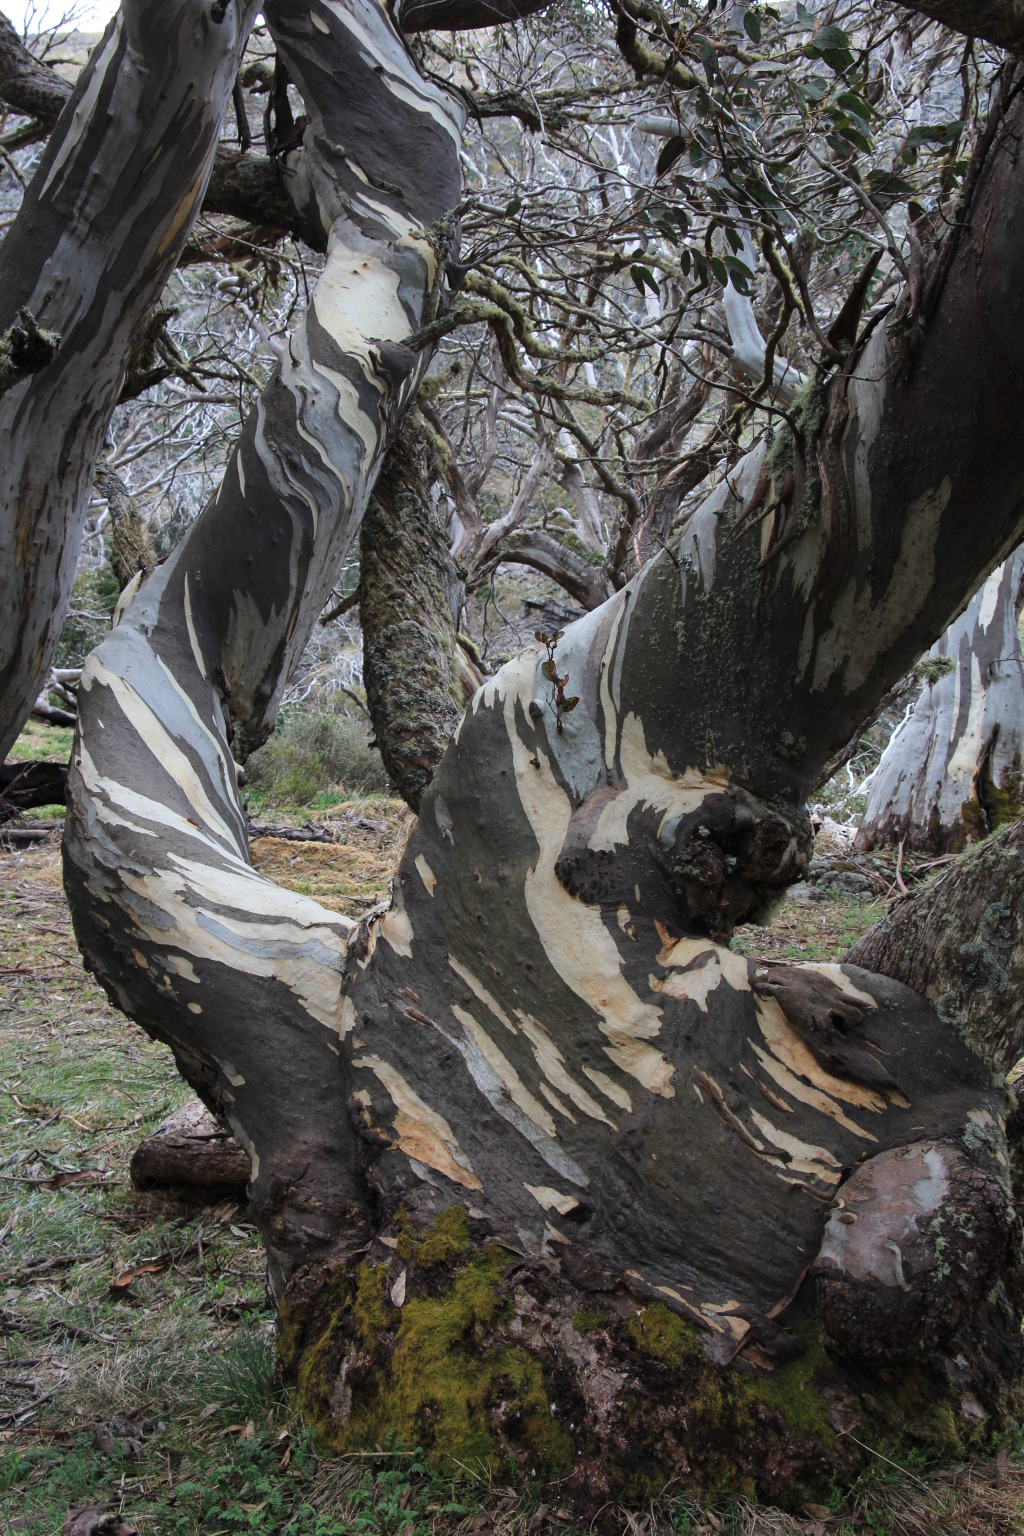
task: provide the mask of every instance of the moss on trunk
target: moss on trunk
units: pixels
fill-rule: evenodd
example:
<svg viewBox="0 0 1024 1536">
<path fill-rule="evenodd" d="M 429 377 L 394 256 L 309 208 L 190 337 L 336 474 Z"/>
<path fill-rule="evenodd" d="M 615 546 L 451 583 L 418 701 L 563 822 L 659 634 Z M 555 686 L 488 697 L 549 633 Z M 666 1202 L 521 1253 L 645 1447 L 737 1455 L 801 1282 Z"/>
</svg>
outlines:
<svg viewBox="0 0 1024 1536">
<path fill-rule="evenodd" d="M 787 1342 L 779 1357 L 768 1356 L 774 1327 L 758 1319 L 742 1352 L 729 1331 L 709 1332 L 668 1301 L 647 1301 L 595 1273 L 568 1275 L 565 1263 L 530 1259 L 473 1235 L 474 1216 L 459 1203 L 442 1211 L 432 1226 L 417 1233 L 403 1209 L 391 1235 L 374 1243 L 368 1255 L 297 1275 L 280 1307 L 279 1373 L 324 1449 L 335 1454 L 373 1448 L 391 1434 L 405 1450 L 421 1446 L 438 1469 L 521 1473 L 557 1482 L 582 1515 L 596 1515 L 607 1500 L 642 1501 L 674 1481 L 713 1492 L 733 1491 L 772 1499 L 793 1508 L 826 1496 L 836 1478 L 851 1479 L 880 1450 L 914 1447 L 933 1454 L 957 1452 L 1001 1429 L 1015 1410 L 990 1370 L 992 1394 L 976 1373 L 978 1418 L 963 1414 L 963 1382 L 938 1359 L 872 1372 L 848 1363 L 826 1346 L 806 1288 L 795 1304 L 798 1327 L 773 1333 Z M 1010 1348 L 1013 1315 L 998 1286 L 982 1319 L 959 1342 L 974 1366 Z"/>
</svg>

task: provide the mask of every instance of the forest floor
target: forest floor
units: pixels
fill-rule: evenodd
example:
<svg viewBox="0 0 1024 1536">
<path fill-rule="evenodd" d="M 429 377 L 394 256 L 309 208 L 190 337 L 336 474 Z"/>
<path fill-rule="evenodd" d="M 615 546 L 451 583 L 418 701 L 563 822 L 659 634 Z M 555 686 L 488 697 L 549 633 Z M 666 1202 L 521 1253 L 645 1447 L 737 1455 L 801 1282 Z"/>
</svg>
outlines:
<svg viewBox="0 0 1024 1536">
<path fill-rule="evenodd" d="M 284 1395 L 272 1389 L 273 1327 L 261 1246 L 243 1205 L 188 1206 L 166 1195 L 136 1192 L 127 1172 L 137 1142 L 190 1096 L 169 1056 L 114 1010 L 81 966 L 60 882 L 56 833 L 48 841 L 0 858 L 0 1536 L 58 1536 L 69 1507 L 89 1505 L 117 1512 L 142 1536 L 229 1536 L 245 1531 L 327 1536 L 351 1532 L 374 1536 L 524 1536 L 575 1529 L 556 1487 L 526 1486 L 512 1476 L 433 1472 L 413 1450 L 322 1461 Z M 1024 1444 L 1012 1440 L 993 1458 L 923 1464 L 908 1449 L 892 1446 L 853 1490 L 791 1514 L 735 1502 L 703 1507 L 676 1492 L 644 1510 L 610 1512 L 610 1524 L 631 1536 L 846 1536 L 855 1531 L 900 1536 L 940 1531 L 959 1536 L 1009 1536 L 1022 1530 Z M 340 842 L 300 844 L 264 836 L 253 842 L 253 863 L 275 878 L 355 917 L 384 894 L 412 819 L 397 802 L 375 799 L 337 803 L 329 813 Z M 742 930 L 736 942 L 750 952 L 814 959 L 835 958 L 884 911 L 884 902 L 860 895 L 786 901 L 770 928 Z M 308 813 L 274 813 L 274 820 L 300 824 Z"/>
</svg>

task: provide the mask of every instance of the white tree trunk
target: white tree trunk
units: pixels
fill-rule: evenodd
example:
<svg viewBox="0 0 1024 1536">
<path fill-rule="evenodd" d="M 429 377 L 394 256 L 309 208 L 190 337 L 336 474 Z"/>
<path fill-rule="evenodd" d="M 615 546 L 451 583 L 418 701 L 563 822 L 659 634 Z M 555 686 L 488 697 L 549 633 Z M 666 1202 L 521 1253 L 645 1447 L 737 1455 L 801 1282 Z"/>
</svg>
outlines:
<svg viewBox="0 0 1024 1536">
<path fill-rule="evenodd" d="M 978 840 L 1015 813 L 1020 803 L 1022 758 L 1024 754 L 1024 670 L 1017 627 L 1016 596 L 1024 569 L 1024 546 L 990 574 L 968 606 L 932 648 L 923 665 L 926 680 L 919 695 L 891 739 L 871 779 L 868 803 L 856 838 L 859 849 L 906 839 L 912 847 L 940 851 Z"/>
</svg>

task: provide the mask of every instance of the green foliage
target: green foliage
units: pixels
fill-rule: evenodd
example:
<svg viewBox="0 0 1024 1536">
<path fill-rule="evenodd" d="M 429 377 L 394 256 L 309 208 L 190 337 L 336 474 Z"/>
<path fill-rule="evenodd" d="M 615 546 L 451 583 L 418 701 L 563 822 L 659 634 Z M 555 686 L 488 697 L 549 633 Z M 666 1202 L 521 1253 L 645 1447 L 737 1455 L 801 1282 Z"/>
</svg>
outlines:
<svg viewBox="0 0 1024 1536">
<path fill-rule="evenodd" d="M 913 670 L 915 678 L 920 682 L 926 682 L 929 686 L 933 686 L 943 677 L 956 670 L 956 663 L 954 659 L 948 656 L 927 656 L 917 663 Z"/>
<path fill-rule="evenodd" d="M 70 606 L 56 651 L 53 664 L 58 668 L 82 666 L 86 656 L 103 638 L 110 628 L 110 622 L 119 594 L 118 582 L 108 564 L 97 569 L 80 572 L 75 578 L 72 590 Z"/>
<path fill-rule="evenodd" d="M 279 717 L 278 728 L 268 742 L 248 759 L 245 771 L 258 801 L 263 805 L 308 806 L 322 794 L 340 787 L 354 794 L 387 794 L 390 784 L 379 753 L 370 743 L 365 725 L 342 714 L 308 713 L 290 709 Z"/>
</svg>

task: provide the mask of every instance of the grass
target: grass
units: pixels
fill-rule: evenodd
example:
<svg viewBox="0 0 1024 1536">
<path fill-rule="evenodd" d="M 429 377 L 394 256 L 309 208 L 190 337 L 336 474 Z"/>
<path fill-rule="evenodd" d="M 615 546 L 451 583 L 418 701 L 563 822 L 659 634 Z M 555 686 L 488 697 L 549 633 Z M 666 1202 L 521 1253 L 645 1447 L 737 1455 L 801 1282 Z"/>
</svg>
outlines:
<svg viewBox="0 0 1024 1536">
<path fill-rule="evenodd" d="M 835 895 L 818 904 L 787 898 L 769 926 L 745 925 L 737 928 L 731 946 L 741 953 L 773 960 L 837 961 L 865 933 L 886 914 L 887 901 Z"/>
<path fill-rule="evenodd" d="M 67 1508 L 88 1503 L 120 1511 L 141 1536 L 232 1536 L 243 1531 L 297 1536 L 524 1536 L 577 1529 L 555 1486 L 528 1486 L 514 1477 L 487 1483 L 433 1473 L 413 1448 L 384 1443 L 371 1455 L 323 1460 L 272 1378 L 273 1324 L 261 1245 L 240 1205 L 187 1206 L 165 1194 L 135 1192 L 126 1169 L 137 1141 L 189 1096 L 169 1056 L 114 1010 L 83 970 L 71 934 L 55 841 L 0 859 L 0 1484 L 0 1536 L 59 1536 Z M 707 1508 L 673 1488 L 643 1510 L 609 1510 L 602 1528 L 640 1536 L 802 1536 L 821 1528 L 831 1536 L 912 1536 L 940 1530 L 954 1536 L 1008 1536 L 1021 1530 L 1024 1465 L 1011 1445 L 1009 1461 L 924 1466 L 894 1450 L 895 1467 L 879 1458 L 855 1488 L 794 1516 L 734 1499 Z M 337 903 L 381 893 L 411 820 L 395 802 L 357 801 L 335 807 L 349 833 L 344 844 L 304 845 L 260 839 L 253 852 L 284 883 L 335 884 Z M 832 951 L 846 930 L 874 916 L 853 901 L 818 906 L 790 903 L 769 933 L 804 956 Z M 148 1259 L 161 1265 L 114 1292 L 110 1282 Z M 386 821 L 385 833 L 354 825 L 361 818 Z M 331 876 L 331 858 L 346 874 Z"/>
</svg>

